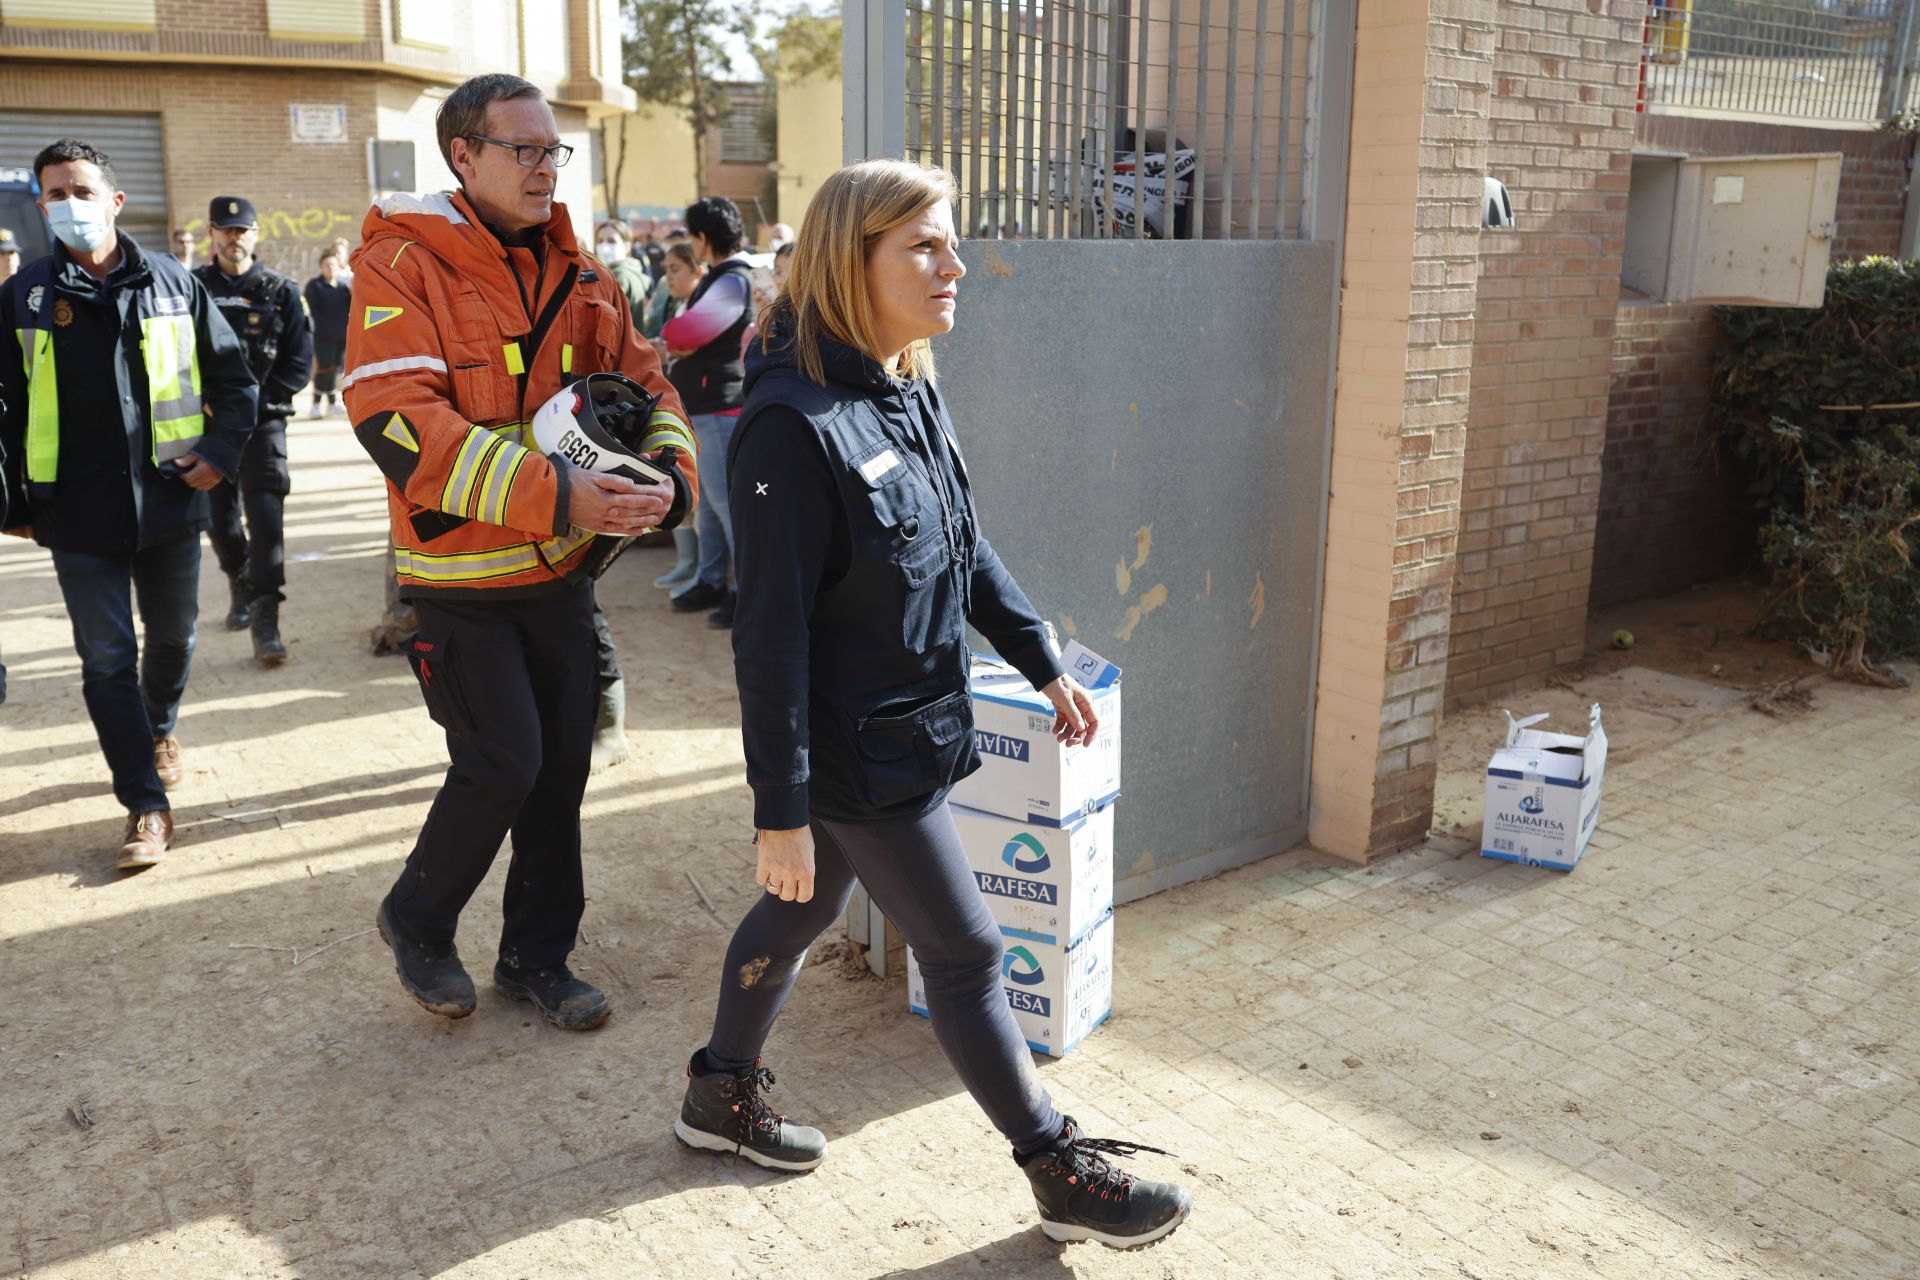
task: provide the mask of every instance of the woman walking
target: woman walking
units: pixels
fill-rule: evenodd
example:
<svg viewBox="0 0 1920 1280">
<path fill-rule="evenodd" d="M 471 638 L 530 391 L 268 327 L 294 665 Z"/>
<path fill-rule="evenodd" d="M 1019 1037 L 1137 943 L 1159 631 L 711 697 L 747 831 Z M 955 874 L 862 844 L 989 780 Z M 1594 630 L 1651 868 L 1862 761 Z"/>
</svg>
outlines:
<svg viewBox="0 0 1920 1280">
<path fill-rule="evenodd" d="M 810 945 L 844 910 L 856 876 L 915 949 L 940 1047 L 1027 1174 L 1048 1237 L 1129 1246 L 1162 1237 L 1184 1219 L 1192 1202 L 1183 1187 L 1134 1179 L 1107 1159 L 1153 1148 L 1085 1137 L 1042 1089 L 1001 987 L 1002 942 L 969 869 L 945 799 L 952 784 L 976 768 L 964 629 L 970 622 L 1054 704 L 1059 740 L 1084 746 L 1098 728 L 1089 698 L 1061 669 L 1034 609 L 980 532 L 969 481 L 934 374 L 928 338 L 951 329 L 960 263 L 951 219 L 952 181 L 945 172 L 889 159 L 852 165 L 829 178 L 806 211 L 785 295 L 766 315 L 765 337 L 750 354 L 746 401 L 734 435 L 730 470 L 739 598 L 734 644 L 763 895 L 741 923 L 729 947 L 711 1039 L 693 1055 L 676 1134 L 690 1146 L 738 1153 L 771 1169 L 809 1170 L 825 1157 L 824 1135 L 772 1113 L 763 1097 L 774 1081 L 759 1055 Z"/>
</svg>

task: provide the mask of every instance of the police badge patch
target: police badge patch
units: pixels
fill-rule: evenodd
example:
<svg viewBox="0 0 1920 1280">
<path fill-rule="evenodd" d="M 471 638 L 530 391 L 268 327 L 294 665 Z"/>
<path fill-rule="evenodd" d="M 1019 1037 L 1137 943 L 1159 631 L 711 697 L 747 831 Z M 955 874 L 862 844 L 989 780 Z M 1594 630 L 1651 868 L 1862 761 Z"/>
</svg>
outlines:
<svg viewBox="0 0 1920 1280">
<path fill-rule="evenodd" d="M 27 307 L 30 313 L 38 314 L 42 307 L 45 285 L 36 285 L 29 290 L 26 300 Z"/>
<path fill-rule="evenodd" d="M 58 327 L 65 327 L 71 324 L 73 319 L 73 313 L 70 301 L 64 298 L 60 298 L 55 301 L 53 312 L 53 323 Z"/>
</svg>

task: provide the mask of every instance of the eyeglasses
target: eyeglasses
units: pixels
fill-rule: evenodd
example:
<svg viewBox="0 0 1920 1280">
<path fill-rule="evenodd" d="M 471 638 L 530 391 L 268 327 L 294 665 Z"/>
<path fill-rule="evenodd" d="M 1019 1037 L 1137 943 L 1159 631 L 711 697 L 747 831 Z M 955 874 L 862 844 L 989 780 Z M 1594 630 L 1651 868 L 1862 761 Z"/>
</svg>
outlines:
<svg viewBox="0 0 1920 1280">
<path fill-rule="evenodd" d="M 482 135 L 468 134 L 463 136 L 469 140 L 491 144 L 514 152 L 516 161 L 521 167 L 536 168 L 543 158 L 550 157 L 556 168 L 564 167 L 570 160 L 576 148 L 565 144 L 551 145 L 516 143 Z"/>
</svg>

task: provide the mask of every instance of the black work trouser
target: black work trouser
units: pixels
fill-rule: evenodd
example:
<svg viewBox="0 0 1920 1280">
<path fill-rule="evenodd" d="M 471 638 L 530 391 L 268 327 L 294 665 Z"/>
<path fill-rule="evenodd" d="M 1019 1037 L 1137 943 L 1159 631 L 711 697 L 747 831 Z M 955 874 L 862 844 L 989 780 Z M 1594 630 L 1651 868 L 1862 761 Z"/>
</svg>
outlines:
<svg viewBox="0 0 1920 1280">
<path fill-rule="evenodd" d="M 815 895 L 805 904 L 763 893 L 739 925 L 728 949 L 707 1059 L 712 1067 L 737 1070 L 756 1061 L 814 940 L 844 913 L 856 877 L 915 951 L 936 1039 L 960 1080 L 991 1121 L 1018 1151 L 1034 1150 L 1059 1135 L 1063 1121 L 1039 1081 L 1001 983 L 1004 941 L 986 906 L 945 802 L 923 817 L 858 823 L 814 819 Z"/>
<path fill-rule="evenodd" d="M 249 598 L 280 597 L 285 582 L 283 517 L 285 498 L 290 489 L 284 419 L 270 419 L 260 423 L 244 445 L 237 478 L 223 482 L 210 492 L 213 521 L 208 535 L 221 570 L 230 577 L 240 575 L 248 587 Z"/>
<path fill-rule="evenodd" d="M 416 596 L 417 639 L 405 647 L 432 716 L 445 730 L 451 765 L 392 893 L 394 911 L 405 931 L 424 942 L 452 942 L 460 913 L 485 876 L 504 839 L 511 837 L 512 856 L 505 889 L 500 958 L 513 967 L 534 969 L 561 965 L 572 950 L 584 908 L 579 813 L 588 775 L 597 698 L 592 591 L 584 582 L 535 596 L 493 602 Z"/>
<path fill-rule="evenodd" d="M 593 608 L 593 622 L 596 639 L 595 665 L 599 687 L 602 689 L 623 678 L 618 664 L 617 655 L 609 624 L 596 602 Z"/>
</svg>

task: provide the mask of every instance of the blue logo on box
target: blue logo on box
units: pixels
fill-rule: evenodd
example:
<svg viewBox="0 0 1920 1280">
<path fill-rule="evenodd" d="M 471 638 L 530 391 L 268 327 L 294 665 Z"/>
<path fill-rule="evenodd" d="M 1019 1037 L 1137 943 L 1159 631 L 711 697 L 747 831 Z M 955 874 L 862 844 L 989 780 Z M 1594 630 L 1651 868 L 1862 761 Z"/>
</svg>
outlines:
<svg viewBox="0 0 1920 1280">
<path fill-rule="evenodd" d="M 1004 862 L 1018 872 L 1031 874 L 1045 872 L 1050 866 L 1049 856 L 1039 839 L 1027 832 L 1021 832 L 1010 839 L 1004 847 L 1002 857 Z M 1031 857 L 1022 857 L 1023 852 L 1031 854 Z"/>
<path fill-rule="evenodd" d="M 1020 763 L 1030 763 L 1030 742 L 1025 739 L 989 731 L 975 729 L 977 749 L 983 754 L 1002 757 Z"/>
<path fill-rule="evenodd" d="M 1058 906 L 1058 890 L 1054 884 L 1005 874 L 975 871 L 976 879 L 983 893 L 1053 906 Z"/>
<path fill-rule="evenodd" d="M 1044 981 L 1045 974 L 1036 956 L 1026 947 L 1017 945 L 1008 949 L 1002 959 L 1003 976 L 1009 981 L 1024 986 L 1036 985 Z M 1020 968 L 1021 972 L 1015 972 L 1016 965 Z"/>
<path fill-rule="evenodd" d="M 1518 803 L 1519 810 L 1528 814 L 1538 814 L 1543 812 L 1545 808 L 1542 790 L 1536 789 L 1531 795 L 1523 796 Z"/>
<path fill-rule="evenodd" d="M 1042 1018 L 1051 1017 L 1051 1007 L 1049 998 L 1034 992 L 1003 988 L 1011 1008 L 1017 1012 L 1026 1012 Z"/>
</svg>

